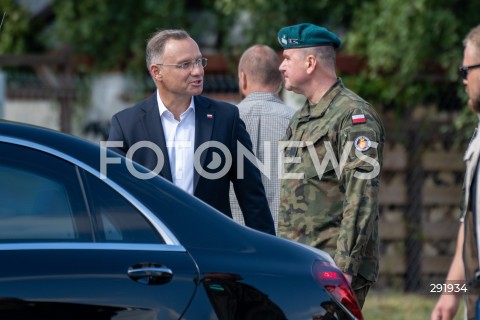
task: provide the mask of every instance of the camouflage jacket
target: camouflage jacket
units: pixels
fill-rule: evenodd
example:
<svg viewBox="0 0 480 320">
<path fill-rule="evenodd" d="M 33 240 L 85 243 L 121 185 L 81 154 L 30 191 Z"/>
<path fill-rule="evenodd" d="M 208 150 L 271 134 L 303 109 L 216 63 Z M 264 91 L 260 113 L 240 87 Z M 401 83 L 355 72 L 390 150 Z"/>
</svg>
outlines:
<svg viewBox="0 0 480 320">
<path fill-rule="evenodd" d="M 316 247 L 330 253 L 342 271 L 355 276 L 359 273 L 369 281 L 377 281 L 379 266 L 378 210 L 379 174 L 381 170 L 385 135 L 384 128 L 379 116 L 369 104 L 357 95 L 344 87 L 342 81 L 338 79 L 316 106 L 307 103 L 293 116 L 285 137 L 281 172 L 282 176 L 280 203 L 278 235 Z"/>
</svg>

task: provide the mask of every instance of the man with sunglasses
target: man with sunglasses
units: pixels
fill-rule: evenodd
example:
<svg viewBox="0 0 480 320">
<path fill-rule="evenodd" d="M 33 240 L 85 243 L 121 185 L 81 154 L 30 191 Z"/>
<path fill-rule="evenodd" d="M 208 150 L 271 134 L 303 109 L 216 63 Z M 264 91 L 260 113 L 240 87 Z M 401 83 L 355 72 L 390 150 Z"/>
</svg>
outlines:
<svg viewBox="0 0 480 320">
<path fill-rule="evenodd" d="M 275 234 L 273 219 L 268 205 L 259 169 L 251 162 L 241 157 L 237 158 L 237 150 L 252 154 L 252 143 L 244 124 L 240 118 L 238 108 L 231 104 L 210 99 L 201 95 L 203 90 L 204 70 L 208 60 L 203 57 L 197 44 L 185 30 L 164 30 L 156 33 L 149 39 L 146 49 L 146 65 L 157 89 L 153 95 L 134 106 L 121 111 L 112 117 L 109 141 L 111 148 L 152 170 L 189 193 L 199 198 L 232 218 L 229 197 L 230 182 L 232 182 L 247 226 L 271 234 Z"/>
<path fill-rule="evenodd" d="M 446 320 L 453 319 L 458 309 L 460 298 L 463 294 L 466 307 L 466 319 L 480 319 L 480 314 L 477 306 L 480 290 L 479 248 L 480 206 L 480 179 L 479 174 L 480 136 L 477 129 L 464 156 L 466 164 L 466 169 L 464 185 L 464 197 L 460 227 L 458 232 L 456 250 L 445 283 L 444 290 L 432 312 L 431 320 Z M 458 69 L 468 96 L 468 107 L 480 117 L 480 25 L 470 31 L 464 41 L 464 47 L 463 65 Z"/>
</svg>

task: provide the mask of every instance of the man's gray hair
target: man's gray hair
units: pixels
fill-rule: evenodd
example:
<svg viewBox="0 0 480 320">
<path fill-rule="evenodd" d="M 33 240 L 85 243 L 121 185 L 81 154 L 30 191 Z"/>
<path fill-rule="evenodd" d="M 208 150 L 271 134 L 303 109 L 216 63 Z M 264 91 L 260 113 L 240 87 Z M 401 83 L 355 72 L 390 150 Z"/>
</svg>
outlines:
<svg viewBox="0 0 480 320">
<path fill-rule="evenodd" d="M 479 25 L 475 27 L 468 33 L 463 42 L 464 46 L 466 46 L 468 42 L 469 43 L 475 46 L 477 53 L 479 53 L 480 55 L 480 25 Z"/>
<path fill-rule="evenodd" d="M 317 47 L 312 47 L 307 49 L 307 54 L 312 54 L 316 56 L 322 63 L 325 67 L 333 69 L 335 69 L 336 65 L 336 51 L 334 47 L 330 46 L 315 46 Z"/>
<path fill-rule="evenodd" d="M 151 36 L 147 43 L 146 50 L 146 61 L 147 69 L 155 62 L 160 62 L 156 59 L 160 59 L 163 55 L 165 47 L 167 41 L 171 39 L 180 40 L 190 38 L 190 35 L 186 31 L 179 29 L 165 29 L 167 30 L 162 30 L 155 33 Z"/>
</svg>

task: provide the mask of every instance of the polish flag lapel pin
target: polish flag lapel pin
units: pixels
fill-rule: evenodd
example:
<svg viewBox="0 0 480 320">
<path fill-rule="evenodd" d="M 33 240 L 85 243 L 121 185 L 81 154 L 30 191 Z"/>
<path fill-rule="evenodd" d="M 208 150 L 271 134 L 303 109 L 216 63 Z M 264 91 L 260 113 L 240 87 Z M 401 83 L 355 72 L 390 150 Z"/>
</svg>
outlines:
<svg viewBox="0 0 480 320">
<path fill-rule="evenodd" d="M 352 123 L 356 124 L 361 123 L 366 123 L 366 119 L 364 114 L 359 114 L 355 115 L 352 115 Z"/>
<path fill-rule="evenodd" d="M 213 119 L 213 114 L 207 114 L 207 119 Z"/>
</svg>

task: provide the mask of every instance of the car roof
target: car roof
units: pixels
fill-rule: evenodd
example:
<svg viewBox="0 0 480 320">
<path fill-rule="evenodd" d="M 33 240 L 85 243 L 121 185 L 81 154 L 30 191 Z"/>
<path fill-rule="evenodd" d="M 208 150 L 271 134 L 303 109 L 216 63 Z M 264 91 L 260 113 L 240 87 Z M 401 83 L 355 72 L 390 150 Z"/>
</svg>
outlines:
<svg viewBox="0 0 480 320">
<path fill-rule="evenodd" d="M 49 147 L 71 156 L 81 161 L 93 166 L 95 162 L 90 161 L 98 158 L 98 151 L 97 146 L 93 142 L 68 134 L 63 133 L 55 130 L 28 124 L 4 120 L 0 120 L 0 136 L 8 137 L 37 143 L 43 146 Z"/>
</svg>

